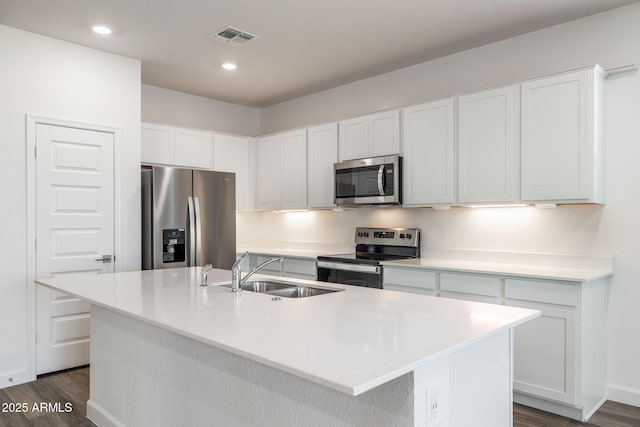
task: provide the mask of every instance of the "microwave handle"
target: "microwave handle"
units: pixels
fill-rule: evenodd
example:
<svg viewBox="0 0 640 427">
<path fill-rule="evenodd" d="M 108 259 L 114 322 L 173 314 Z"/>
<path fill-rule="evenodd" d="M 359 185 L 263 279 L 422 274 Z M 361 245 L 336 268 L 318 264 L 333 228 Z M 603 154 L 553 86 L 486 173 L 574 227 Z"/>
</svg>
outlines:
<svg viewBox="0 0 640 427">
<path fill-rule="evenodd" d="M 378 186 L 379 195 L 381 196 L 385 196 L 384 175 L 385 165 L 380 165 L 378 172 L 377 182 Z"/>
</svg>

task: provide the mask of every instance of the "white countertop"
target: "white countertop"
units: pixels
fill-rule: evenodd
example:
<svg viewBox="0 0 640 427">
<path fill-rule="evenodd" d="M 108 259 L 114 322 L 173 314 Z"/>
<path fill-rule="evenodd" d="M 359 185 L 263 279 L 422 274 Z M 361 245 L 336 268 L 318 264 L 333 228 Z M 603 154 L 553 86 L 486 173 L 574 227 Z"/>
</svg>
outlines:
<svg viewBox="0 0 640 427">
<path fill-rule="evenodd" d="M 333 255 L 340 253 L 350 252 L 348 251 L 341 251 L 321 249 L 309 249 L 287 248 L 280 248 L 276 247 L 272 248 L 243 248 L 245 247 L 236 249 L 238 253 L 248 252 L 254 254 L 272 256 L 277 256 L 294 257 L 315 260 L 318 256 Z"/>
<path fill-rule="evenodd" d="M 464 273 L 475 273 L 501 275 L 564 281 L 576 281 L 583 282 L 595 280 L 607 277 L 613 274 L 611 267 L 596 265 L 591 266 L 579 265 L 547 265 L 543 263 L 516 263 L 493 260 L 488 261 L 461 259 L 448 259 L 423 257 L 421 258 L 395 261 L 383 262 L 383 265 L 401 267 L 408 267 L 450 271 Z"/>
<path fill-rule="evenodd" d="M 600 279 L 613 275 L 613 261 L 611 257 L 594 257 L 560 254 L 499 252 L 489 251 L 464 250 L 431 250 L 418 259 L 391 261 L 383 262 L 384 265 L 454 271 L 459 272 L 488 274 L 535 278 L 564 281 L 578 281 L 582 282 Z M 353 248 L 335 247 L 336 248 L 305 246 L 299 245 L 295 247 L 284 247 L 276 246 L 272 247 L 246 248 L 239 252 L 248 251 L 255 254 L 275 256 L 286 256 L 313 259 L 319 256 L 333 255 L 353 252 Z"/>
<path fill-rule="evenodd" d="M 274 301 L 270 295 L 250 292 L 232 293 L 229 288 L 217 286 L 230 280 L 230 271 L 214 270 L 209 273 L 209 287 L 198 286 L 200 267 L 97 275 L 73 275 L 37 280 L 41 284 L 83 298 L 92 303 L 141 320 L 290 373 L 348 394 L 357 395 L 400 376 L 437 357 L 457 350 L 490 335 L 538 316 L 539 311 L 397 292 L 301 280 L 272 278 L 279 281 L 313 284 L 323 287 L 345 289 L 345 291 L 298 299 L 282 299 Z"/>
</svg>

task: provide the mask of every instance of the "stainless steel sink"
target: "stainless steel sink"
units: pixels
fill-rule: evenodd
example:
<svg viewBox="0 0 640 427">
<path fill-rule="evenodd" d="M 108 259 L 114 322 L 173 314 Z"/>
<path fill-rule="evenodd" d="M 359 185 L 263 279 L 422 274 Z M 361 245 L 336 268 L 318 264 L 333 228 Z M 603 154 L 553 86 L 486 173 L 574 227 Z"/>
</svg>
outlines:
<svg viewBox="0 0 640 427">
<path fill-rule="evenodd" d="M 345 289 L 331 289 L 300 285 L 296 285 L 292 283 L 278 282 L 266 280 L 255 280 L 257 281 L 246 282 L 239 286 L 244 291 L 263 293 L 275 296 L 287 298 L 302 298 L 314 296 L 341 291 Z M 231 285 L 222 285 L 226 287 L 231 287 Z"/>
<path fill-rule="evenodd" d="M 289 298 L 302 298 L 320 295 L 340 291 L 337 289 L 330 289 L 318 288 L 306 286 L 297 286 L 297 287 L 278 290 L 273 291 L 268 293 L 271 295 Z"/>
<path fill-rule="evenodd" d="M 250 282 L 246 282 L 241 285 L 240 284 L 240 288 L 245 291 L 264 293 L 276 290 L 290 288 L 295 285 L 270 281 L 252 281 Z"/>
</svg>

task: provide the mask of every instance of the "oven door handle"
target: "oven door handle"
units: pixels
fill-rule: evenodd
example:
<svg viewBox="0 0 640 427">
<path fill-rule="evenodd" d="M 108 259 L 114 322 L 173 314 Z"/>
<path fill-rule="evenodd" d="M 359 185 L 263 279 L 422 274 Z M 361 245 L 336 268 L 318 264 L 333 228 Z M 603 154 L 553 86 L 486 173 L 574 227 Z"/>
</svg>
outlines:
<svg viewBox="0 0 640 427">
<path fill-rule="evenodd" d="M 384 164 L 379 166 L 377 180 L 379 195 L 381 196 L 385 196 L 384 173 L 385 169 L 385 165 Z"/>
<path fill-rule="evenodd" d="M 317 267 L 322 268 L 336 270 L 348 271 L 368 273 L 373 274 L 380 274 L 381 270 L 380 266 L 367 265 L 361 264 L 342 263 L 338 262 L 321 261 L 317 261 Z"/>
</svg>

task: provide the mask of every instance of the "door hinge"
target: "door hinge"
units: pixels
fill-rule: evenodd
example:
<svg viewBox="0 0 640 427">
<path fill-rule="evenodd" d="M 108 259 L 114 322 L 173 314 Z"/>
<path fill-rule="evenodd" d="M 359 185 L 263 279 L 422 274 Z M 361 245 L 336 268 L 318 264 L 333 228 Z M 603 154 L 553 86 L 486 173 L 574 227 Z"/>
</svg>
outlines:
<svg viewBox="0 0 640 427">
<path fill-rule="evenodd" d="M 37 158 L 37 146 L 34 146 L 34 157 Z"/>
<path fill-rule="evenodd" d="M 34 239 L 34 244 L 35 250 L 37 253 L 37 239 Z"/>
</svg>

